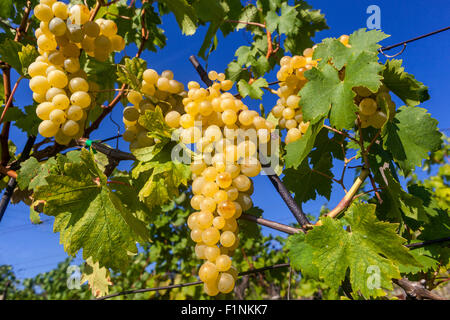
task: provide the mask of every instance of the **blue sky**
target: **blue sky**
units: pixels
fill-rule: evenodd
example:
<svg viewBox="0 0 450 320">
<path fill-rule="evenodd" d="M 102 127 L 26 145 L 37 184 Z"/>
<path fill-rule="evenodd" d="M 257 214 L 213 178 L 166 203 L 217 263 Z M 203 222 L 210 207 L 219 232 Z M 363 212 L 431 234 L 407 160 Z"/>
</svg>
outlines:
<svg viewBox="0 0 450 320">
<path fill-rule="evenodd" d="M 366 12 L 368 5 L 378 5 L 381 10 L 381 30 L 392 36 L 381 43 L 386 46 L 395 43 L 448 26 L 447 25 L 450 2 L 442 0 L 435 0 L 431 2 L 416 0 L 379 1 L 351 0 L 334 1 L 328 0 L 308 1 L 315 8 L 320 8 L 325 15 L 330 29 L 318 33 L 314 40 L 318 42 L 327 37 L 337 37 L 343 34 L 349 34 L 358 29 L 366 26 L 366 21 L 369 16 Z M 31 225 L 29 218 L 29 208 L 21 204 L 9 206 L 0 225 L 0 264 L 12 264 L 19 277 L 29 277 L 52 268 L 66 257 L 62 247 L 59 243 L 59 234 L 52 233 L 52 218 L 43 215 L 45 222 L 41 225 Z M 431 99 L 422 105 L 439 121 L 439 128 L 445 129 L 450 127 L 450 120 L 448 116 L 449 73 L 450 30 L 410 44 L 398 58 L 403 59 L 405 69 L 429 87 Z M 201 81 L 188 60 L 189 56 L 197 53 L 207 28 L 201 27 L 193 37 L 182 36 L 172 15 L 163 17 L 163 25 L 168 39 L 166 48 L 156 53 L 146 53 L 141 57 L 147 61 L 148 66 L 160 72 L 167 69 L 173 70 L 177 80 L 186 84 L 191 80 Z M 266 177 L 259 176 L 254 179 L 255 185 L 254 204 L 263 209 L 265 218 L 288 224 L 294 221 L 293 217 Z M 222 72 L 233 58 L 236 49 L 247 44 L 245 31 L 241 31 L 224 39 L 220 36 L 218 49 L 210 57 L 208 62 L 209 68 Z M 322 205 L 328 203 L 332 208 L 344 194 L 339 186 L 334 185 L 332 198 L 328 201 L 321 197 L 304 205 L 305 212 L 317 215 Z M 24 106 L 33 103 L 27 81 L 22 81 L 16 94 L 15 106 Z M 90 138 L 99 139 L 115 136 L 117 130 L 108 117 L 99 129 Z M 27 139 L 25 134 L 19 130 L 13 129 L 10 135 L 20 150 Z M 111 115 L 116 122 L 121 123 L 122 106 L 118 104 Z M 267 96 L 264 100 L 265 109 L 270 110 L 276 98 Z M 347 186 L 351 186 L 353 175 L 349 172 L 345 181 Z M 134 56 L 136 48 L 126 48 L 126 55 Z M 257 108 L 259 101 L 246 101 L 251 108 Z M 122 141 L 119 145 L 120 149 L 127 150 L 129 145 Z M 119 168 L 125 169 L 130 166 L 131 162 L 123 162 Z M 275 74 L 270 74 L 268 81 L 275 81 Z M 341 165 L 337 163 L 336 171 L 340 172 Z M 399 49 L 394 49 L 387 54 L 394 54 Z M 13 81 L 17 80 L 17 75 L 13 74 Z M 380 56 L 380 60 L 385 61 L 384 57 Z"/>
</svg>

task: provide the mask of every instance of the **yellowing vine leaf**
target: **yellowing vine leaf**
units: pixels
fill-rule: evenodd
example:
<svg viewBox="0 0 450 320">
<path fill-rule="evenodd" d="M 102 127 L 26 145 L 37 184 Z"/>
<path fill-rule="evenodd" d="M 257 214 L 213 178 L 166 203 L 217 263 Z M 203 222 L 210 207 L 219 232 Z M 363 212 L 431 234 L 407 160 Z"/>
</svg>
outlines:
<svg viewBox="0 0 450 320">
<path fill-rule="evenodd" d="M 109 292 L 109 286 L 113 284 L 110 279 L 110 273 L 108 269 L 104 267 L 100 267 L 98 262 L 94 262 L 90 256 L 85 262 L 85 266 L 80 283 L 82 284 L 87 281 L 91 290 L 93 295 L 96 297 L 107 295 Z"/>
<path fill-rule="evenodd" d="M 123 206 L 116 195 L 111 191 L 107 184 L 106 178 L 96 165 L 92 154 L 85 150 L 81 150 L 81 163 L 73 163 L 69 162 L 64 164 L 62 175 L 50 175 L 45 178 L 48 184 L 39 186 L 35 195 L 35 199 L 45 201 L 44 214 L 55 216 L 54 231 L 60 233 L 60 241 L 69 255 L 76 255 L 79 250 L 83 248 L 83 255 L 85 259 L 91 257 L 105 267 L 124 270 L 129 262 L 128 252 L 137 253 L 136 241 L 148 238 L 145 226 L 127 210 Z"/>
</svg>

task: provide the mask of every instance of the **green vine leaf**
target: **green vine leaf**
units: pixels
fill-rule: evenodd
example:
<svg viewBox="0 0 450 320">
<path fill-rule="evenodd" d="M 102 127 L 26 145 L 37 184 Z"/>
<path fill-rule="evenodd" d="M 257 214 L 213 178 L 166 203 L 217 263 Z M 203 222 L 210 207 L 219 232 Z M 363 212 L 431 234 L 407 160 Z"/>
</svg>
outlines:
<svg viewBox="0 0 450 320">
<path fill-rule="evenodd" d="M 315 143 L 316 138 L 319 133 L 323 127 L 324 119 L 320 119 L 322 120 L 309 126 L 305 134 L 298 140 L 290 143 L 286 145 L 286 154 L 284 158 L 286 164 L 286 168 L 297 168 L 304 160 L 308 155 L 313 148 Z"/>
<path fill-rule="evenodd" d="M 12 0 L 3 0 L 0 4 L 0 17 L 6 19 L 10 18 L 11 16 L 11 12 L 13 8 L 12 5 Z"/>
<path fill-rule="evenodd" d="M 415 106 L 429 99 L 428 87 L 414 78 L 414 76 L 404 71 L 404 67 L 402 67 L 402 60 L 396 60 L 394 59 L 386 61 L 385 65 L 385 69 L 383 73 L 383 83 L 394 93 L 405 102 L 406 105 L 411 106 Z"/>
<path fill-rule="evenodd" d="M 250 78 L 250 74 L 247 69 L 242 68 L 240 64 L 236 62 L 229 62 L 227 70 L 226 68 L 226 73 L 227 79 L 229 79 L 233 81 L 238 81 L 236 80 L 240 79 L 248 81 Z"/>
<path fill-rule="evenodd" d="M 353 100 L 356 95 L 353 91 L 352 87 L 363 86 L 375 93 L 381 85 L 381 72 L 384 67 L 378 63 L 377 50 L 380 45 L 376 43 L 387 36 L 383 33 L 375 30 L 367 32 L 362 29 L 350 35 L 350 49 L 335 39 L 325 39 L 317 48 L 314 53 L 314 59 L 320 59 L 318 66 L 305 72 L 305 76 L 309 81 L 300 92 L 301 99 L 300 103 L 303 107 L 303 114 L 306 121 L 318 122 L 321 118 L 329 116 L 331 125 L 338 129 L 349 129 L 354 128 L 357 108 Z"/>
<path fill-rule="evenodd" d="M 251 83 L 250 85 L 246 80 L 242 79 L 238 82 L 238 86 L 239 92 L 243 98 L 247 97 L 248 96 L 253 99 L 257 99 L 261 100 L 264 93 L 262 89 L 263 88 L 268 86 L 267 80 L 263 78 L 259 78 Z"/>
<path fill-rule="evenodd" d="M 312 169 L 309 165 L 307 159 L 296 169 L 291 168 L 284 170 L 283 182 L 289 190 L 295 194 L 294 198 L 297 202 L 302 203 L 312 199 L 316 199 L 316 195 L 320 195 L 330 199 L 332 184 L 332 180 L 329 178 L 321 174 L 324 174 L 330 177 L 334 177 L 331 171 L 332 165 L 332 159 L 330 154 L 323 154 L 319 161 L 313 164 Z M 302 184 L 298 182 L 302 180 Z"/>
<path fill-rule="evenodd" d="M 382 132 L 383 144 L 386 149 L 391 152 L 394 159 L 403 171 L 406 176 L 417 166 L 421 167 L 423 159 L 429 159 L 429 153 L 439 149 L 442 142 L 441 134 L 437 127 L 438 121 L 432 118 L 427 112 L 427 110 L 419 107 L 409 107 L 403 106 L 398 109 L 393 121 L 387 122 Z"/>
<path fill-rule="evenodd" d="M 376 57 L 378 53 L 378 49 L 382 46 L 377 43 L 389 36 L 378 30 L 365 31 L 365 29 L 360 29 L 349 35 L 349 44 L 351 47 L 344 46 L 339 40 L 331 38 L 326 38 L 319 44 L 314 52 L 313 59 L 320 59 L 319 64 L 324 65 L 331 62 L 337 70 L 341 70 L 348 62 L 349 59 L 353 56 L 358 56 L 362 53 L 370 55 L 377 61 Z"/>
<path fill-rule="evenodd" d="M 145 60 L 138 58 L 134 58 L 130 59 L 125 57 L 124 64 L 117 65 L 117 81 L 122 82 L 120 83 L 126 84 L 131 88 L 135 90 L 139 90 L 141 84 L 144 71 L 147 69 L 147 63 Z"/>
<path fill-rule="evenodd" d="M 22 190 L 30 189 L 31 190 L 35 190 L 40 186 L 47 185 L 46 177 L 55 172 L 55 169 L 57 165 L 57 162 L 55 158 L 51 158 L 44 162 L 39 162 L 35 157 L 31 157 L 22 163 L 19 171 L 17 180 L 19 188 Z"/>
<path fill-rule="evenodd" d="M 410 250 L 410 254 L 422 265 L 421 267 L 409 265 L 399 265 L 399 269 L 401 273 L 412 274 L 416 274 L 420 272 L 426 272 L 432 270 L 436 270 L 439 266 L 439 261 L 433 258 L 431 253 L 426 247 L 421 247 L 413 249 L 415 250 Z M 416 240 L 410 243 L 420 242 Z"/>
<path fill-rule="evenodd" d="M 151 157 L 151 161 L 137 163 L 133 169 L 132 173 L 132 177 L 139 180 L 141 183 L 139 194 L 139 199 L 145 203 L 150 209 L 156 206 L 160 206 L 165 204 L 179 195 L 179 187 L 183 185 L 187 186 L 191 174 L 189 166 L 171 159 L 171 153 L 174 143 L 169 143 L 157 154 Z"/>
<path fill-rule="evenodd" d="M 34 105 L 24 106 L 25 115 L 15 119 L 15 123 L 16 127 L 29 134 L 30 135 L 34 135 L 35 137 L 38 133 L 38 127 L 41 121 L 37 116 L 36 113 L 36 108 L 37 104 L 35 103 Z M 12 109 L 7 112 L 9 113 Z"/>
<path fill-rule="evenodd" d="M 305 72 L 305 77 L 309 80 L 300 92 L 301 99 L 300 103 L 303 107 L 303 114 L 306 121 L 312 121 L 314 124 L 329 115 L 331 125 L 338 129 L 350 129 L 354 127 L 355 123 L 357 107 L 353 100 L 356 95 L 352 88 L 358 86 L 364 86 L 375 92 L 381 85 L 382 78 L 379 74 L 384 67 L 378 63 L 376 57 L 362 51 L 358 56 L 350 56 L 346 64 L 345 75 L 342 81 L 339 77 L 339 72 L 331 64 L 325 64 L 312 69 Z"/>
<path fill-rule="evenodd" d="M 39 55 L 39 54 L 35 47 L 31 45 L 27 44 L 27 45 L 22 47 L 22 49 L 18 54 L 21 65 L 21 69 L 16 71 L 18 71 L 21 75 L 28 75 L 28 69 L 29 65 L 35 61 L 35 60 Z"/>
<path fill-rule="evenodd" d="M 394 178 L 389 170 L 385 170 L 379 169 L 382 170 L 382 174 L 386 180 L 382 179 L 377 179 L 379 184 L 383 187 L 383 191 L 380 193 L 383 201 L 378 207 L 378 212 L 391 221 L 399 222 L 403 221 L 403 215 L 417 222 L 426 222 L 429 220 L 427 212 L 424 207 L 424 204 L 422 199 L 411 194 L 403 190 L 403 189 L 399 182 Z M 415 231 L 419 226 L 409 225 Z"/>
<path fill-rule="evenodd" d="M 386 295 L 383 289 L 393 290 L 392 278 L 397 279 L 401 277 L 398 266 L 399 264 L 421 266 L 403 245 L 405 240 L 396 234 L 397 225 L 376 220 L 375 210 L 376 206 L 371 204 L 354 203 L 345 214 L 345 223 L 341 220 L 336 220 L 326 217 L 322 219 L 323 225 L 315 228 L 306 235 L 306 243 L 314 248 L 313 263 L 318 267 L 320 275 L 335 292 L 344 280 L 348 269 L 350 270 L 349 277 L 354 293 L 359 291 L 366 298 Z M 348 225 L 348 232 L 343 228 Z"/>
<path fill-rule="evenodd" d="M 165 121 L 163 113 L 160 107 L 156 106 L 154 111 L 147 110 L 144 115 L 139 116 L 139 124 L 148 130 L 148 136 L 152 138 L 157 138 L 162 140 L 166 140 L 171 138 L 173 129 L 168 126 Z"/>
<path fill-rule="evenodd" d="M 20 73 L 22 70 L 22 66 L 18 53 L 22 51 L 23 45 L 17 42 L 16 42 L 12 39 L 6 38 L 0 45 L 0 56 L 1 60 L 7 63 L 18 72 Z"/>
<path fill-rule="evenodd" d="M 26 116 L 25 115 L 19 108 L 9 108 L 4 117 L 2 121 L 2 123 L 7 122 L 17 121 L 17 120 L 21 119 Z M 1 107 L 0 108 L 0 114 L 4 114 L 3 113 L 5 107 L 3 106 Z"/>
<path fill-rule="evenodd" d="M 288 255 L 291 264 L 294 269 L 300 271 L 303 276 L 310 277 L 315 279 L 319 279 L 319 271 L 316 265 L 313 264 L 313 247 L 306 243 L 305 239 L 306 235 L 300 232 L 294 235 L 289 236 L 284 248 L 288 251 Z"/>
<path fill-rule="evenodd" d="M 270 32 L 274 32 L 277 28 L 280 33 L 289 34 L 295 30 L 292 26 L 295 22 L 297 17 L 297 13 L 294 6 L 290 6 L 287 2 L 282 2 L 280 10 L 280 15 L 278 15 L 276 11 L 272 10 L 268 12 L 265 19 L 267 28 Z"/>
<path fill-rule="evenodd" d="M 173 12 L 178 23 L 180 28 L 185 35 L 192 35 L 196 32 L 198 19 L 195 12 L 194 8 L 185 0 L 157 0 L 160 2 L 165 4 L 169 8 L 171 12 Z"/>
</svg>

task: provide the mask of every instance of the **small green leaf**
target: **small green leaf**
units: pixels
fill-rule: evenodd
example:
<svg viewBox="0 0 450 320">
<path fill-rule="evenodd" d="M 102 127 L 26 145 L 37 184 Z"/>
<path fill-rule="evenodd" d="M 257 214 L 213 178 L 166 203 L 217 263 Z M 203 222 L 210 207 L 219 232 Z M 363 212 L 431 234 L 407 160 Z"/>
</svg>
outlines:
<svg viewBox="0 0 450 320">
<path fill-rule="evenodd" d="M 163 149 L 166 144 L 166 140 L 162 142 L 149 147 L 138 148 L 132 150 L 133 155 L 135 155 L 136 159 L 142 162 L 146 162 L 151 161 L 154 157 L 158 155 L 159 152 Z"/>
<path fill-rule="evenodd" d="M 184 35 L 192 35 L 196 32 L 198 19 L 197 18 L 195 11 L 191 5 L 185 0 L 158 0 L 158 1 L 167 5 L 170 10 L 174 15 Z"/>
<path fill-rule="evenodd" d="M 16 121 L 25 117 L 25 114 L 18 108 L 12 108 L 10 107 L 5 114 L 5 115 L 2 122 L 9 122 Z M 5 107 L 0 107 L 0 114 L 3 114 L 4 108 Z"/>
<path fill-rule="evenodd" d="M 367 31 L 364 27 L 352 33 L 349 37 L 349 44 L 351 45 L 351 49 L 355 51 L 365 51 L 372 52 L 377 55 L 377 50 L 382 46 L 377 43 L 389 37 L 389 35 L 387 35 L 381 31 L 375 29 Z"/>
<path fill-rule="evenodd" d="M 279 32 L 284 34 L 288 34 L 292 32 L 295 32 L 295 28 L 292 28 L 297 18 L 297 13 L 294 6 L 290 6 L 286 1 L 281 4 L 281 12 L 280 16 L 274 11 L 269 11 L 265 19 L 267 27 L 270 32 L 274 32 L 278 28 Z"/>
<path fill-rule="evenodd" d="M 414 274 L 421 272 L 426 272 L 430 270 L 434 270 L 438 269 L 439 265 L 439 261 L 433 258 L 431 253 L 426 247 L 419 248 L 421 247 L 410 250 L 410 254 L 422 265 L 421 267 L 408 265 L 399 265 L 399 269 L 401 273 Z M 416 240 L 411 243 L 421 242 Z"/>
<path fill-rule="evenodd" d="M 165 121 L 161 108 L 157 105 L 154 111 L 147 110 L 144 115 L 139 116 L 139 124 L 148 130 L 148 136 L 153 138 L 164 139 L 171 139 L 173 129 L 168 126 Z"/>
<path fill-rule="evenodd" d="M 12 0 L 2 0 L 0 4 L 0 17 L 6 19 L 11 18 L 12 4 Z"/>
<path fill-rule="evenodd" d="M 142 77 L 144 72 L 147 68 L 147 64 L 145 60 L 138 58 L 134 58 L 130 59 L 125 57 L 124 64 L 117 65 L 117 80 L 122 83 L 126 84 L 137 91 L 140 87 L 142 81 Z"/>
<path fill-rule="evenodd" d="M 28 45 L 22 47 L 22 51 L 18 53 L 19 59 L 21 63 L 21 70 L 18 70 L 21 75 L 28 75 L 28 69 L 29 65 L 35 61 L 35 60 L 39 55 L 38 51 L 36 50 L 34 46 L 28 44 Z"/>
<path fill-rule="evenodd" d="M 100 267 L 98 262 L 93 261 L 92 257 L 89 257 L 86 261 L 82 277 L 80 281 L 80 285 L 87 281 L 91 290 L 93 295 L 96 297 L 107 295 L 109 291 L 109 286 L 113 284 L 110 279 L 110 273 L 108 269 L 103 267 Z"/>
<path fill-rule="evenodd" d="M 24 132 L 29 133 L 27 134 L 37 136 L 38 132 L 38 127 L 41 121 L 37 116 L 36 113 L 36 103 L 35 105 L 31 105 L 27 106 L 24 107 L 25 111 L 25 115 L 24 116 L 17 119 L 16 120 L 15 125 Z"/>
<path fill-rule="evenodd" d="M 314 124 L 310 124 L 305 134 L 298 140 L 290 143 L 286 145 L 286 151 L 285 160 L 287 168 L 297 168 L 303 161 L 308 155 L 314 146 L 316 137 L 319 133 L 323 127 L 324 119 Z"/>
<path fill-rule="evenodd" d="M 238 82 L 239 93 L 240 93 L 243 98 L 247 97 L 248 96 L 253 99 L 257 99 L 261 100 L 264 92 L 261 88 L 265 87 L 269 87 L 267 82 L 264 78 L 260 78 L 256 80 L 251 84 L 249 84 L 246 80 L 242 79 Z"/>
<path fill-rule="evenodd" d="M 20 73 L 22 70 L 22 66 L 21 62 L 19 58 L 18 52 L 21 52 L 23 46 L 19 43 L 14 41 L 14 40 L 7 38 L 0 45 L 0 57 L 2 61 L 7 63 L 18 72 Z"/>
<path fill-rule="evenodd" d="M 145 203 L 150 208 L 165 204 L 170 200 L 175 199 L 179 194 L 179 189 L 180 185 L 186 186 L 191 174 L 189 165 L 184 164 L 176 161 L 172 161 L 171 154 L 175 143 L 168 143 L 155 155 L 150 156 L 151 161 L 143 162 L 138 162 L 133 169 L 132 176 L 139 184 L 139 199 Z"/>
<path fill-rule="evenodd" d="M 33 225 L 34 224 L 41 224 L 42 222 L 40 218 L 40 214 L 34 209 L 33 205 L 31 206 L 30 207 L 30 219 Z"/>
<path fill-rule="evenodd" d="M 228 64 L 228 68 L 226 70 L 227 79 L 229 79 L 235 82 L 241 79 L 248 81 L 250 79 L 250 75 L 247 69 L 242 68 L 240 64 L 236 62 L 232 62 Z"/>
<path fill-rule="evenodd" d="M 423 200 L 403 190 L 403 189 L 399 182 L 393 178 L 390 170 L 385 170 L 379 169 L 386 180 L 386 183 L 383 178 L 378 181 L 383 188 L 381 195 L 383 201 L 378 207 L 378 212 L 383 214 L 391 221 L 399 222 L 403 220 L 403 215 L 416 221 L 425 222 L 429 220 L 423 204 Z M 412 226 L 411 225 L 411 229 L 417 229 Z"/>
<path fill-rule="evenodd" d="M 338 129 L 349 129 L 354 128 L 357 108 L 353 100 L 356 95 L 351 88 L 358 86 L 365 86 L 375 93 L 381 85 L 382 78 L 379 74 L 384 67 L 377 62 L 377 57 L 364 52 L 356 56 L 351 56 L 347 62 L 346 66 L 344 79 L 340 80 L 338 72 L 334 67 L 329 64 L 324 64 L 305 72 L 305 76 L 309 80 L 300 92 L 301 100 L 300 104 L 303 106 L 303 113 L 305 120 L 315 123 L 330 112 L 330 122 L 332 126 Z"/>
<path fill-rule="evenodd" d="M 264 56 L 260 56 L 256 61 L 252 63 L 252 70 L 257 78 L 265 75 L 266 73 L 270 71 L 271 67 L 269 62 L 267 58 Z"/>
</svg>

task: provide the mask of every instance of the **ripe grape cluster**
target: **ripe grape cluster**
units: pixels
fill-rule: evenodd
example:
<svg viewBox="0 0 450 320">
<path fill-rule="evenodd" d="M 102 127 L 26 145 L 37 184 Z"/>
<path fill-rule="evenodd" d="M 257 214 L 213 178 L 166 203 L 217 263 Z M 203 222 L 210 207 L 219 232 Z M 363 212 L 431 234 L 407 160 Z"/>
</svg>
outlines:
<svg viewBox="0 0 450 320">
<path fill-rule="evenodd" d="M 353 89 L 357 95 L 354 100 L 359 107 L 358 111 L 361 123 L 361 127 L 364 128 L 371 126 L 377 129 L 381 128 L 387 120 L 386 110 L 383 110 L 382 106 L 384 101 L 387 105 L 389 112 L 389 118 L 392 119 L 395 115 L 395 111 L 396 107 L 390 95 L 389 90 L 386 86 L 382 85 L 377 93 L 373 93 L 368 89 L 364 87 L 356 87 Z"/>
<path fill-rule="evenodd" d="M 305 71 L 309 70 L 317 65 L 318 61 L 312 58 L 316 46 L 304 50 L 302 56 L 296 55 L 292 57 L 288 56 L 284 56 L 280 61 L 280 69 L 277 74 L 277 78 L 279 81 L 279 87 L 276 92 L 279 97 L 278 101 L 271 111 L 274 117 L 279 118 L 279 127 L 282 129 L 287 129 L 287 134 L 285 140 L 286 144 L 299 140 L 306 132 L 309 126 L 309 122 L 303 122 L 302 108 L 300 102 L 299 92 L 307 82 L 307 80 L 304 75 Z M 349 37 L 343 34 L 338 40 L 346 46 L 350 48 L 349 41 Z"/>
<path fill-rule="evenodd" d="M 81 69 L 79 60 L 82 48 L 89 55 L 103 61 L 107 59 L 112 50 L 121 51 L 125 45 L 123 38 L 117 35 L 117 26 L 113 21 L 101 19 L 89 22 L 90 10 L 85 5 L 74 5 L 69 8 L 64 2 L 53 0 L 41 0 L 39 4 L 34 7 L 34 15 L 40 22 L 40 26 L 35 32 L 40 56 L 28 67 L 28 73 L 31 78 L 29 86 L 33 92 L 33 99 L 39 104 L 36 110 L 36 114 L 42 121 L 39 126 L 39 133 L 45 137 L 55 137 L 55 141 L 59 144 L 66 145 L 74 138 L 82 137 L 84 130 L 84 123 L 87 117 L 87 110 L 95 101 L 95 96 L 92 92 L 98 91 L 98 84 L 87 81 L 87 74 Z"/>
<path fill-rule="evenodd" d="M 285 141 L 288 144 L 301 138 L 306 132 L 310 122 L 304 122 L 300 102 L 299 92 L 308 80 L 304 77 L 304 72 L 317 65 L 318 61 L 312 58 L 316 45 L 311 48 L 305 49 L 302 56 L 284 56 L 280 61 L 281 67 L 277 74 L 279 82 L 279 87 L 276 92 L 279 97 L 277 103 L 271 111 L 273 116 L 279 120 L 278 124 L 280 128 L 284 128 L 288 129 Z M 353 90 L 358 94 L 355 98 L 355 102 L 359 107 L 359 114 L 362 128 L 370 126 L 380 129 L 387 119 L 385 111 L 380 107 L 381 103 L 380 99 L 384 99 L 389 109 L 390 119 L 395 115 L 395 105 L 391 98 L 389 90 L 383 85 L 378 92 L 373 93 L 368 89 L 364 87 L 355 87 Z M 338 40 L 347 47 L 351 47 L 348 35 L 341 35 Z"/>
<path fill-rule="evenodd" d="M 126 129 L 123 135 L 123 139 L 130 143 L 130 150 L 150 146 L 155 143 L 154 139 L 147 136 L 148 130 L 138 123 L 138 118 L 148 110 L 154 111 L 156 106 L 159 106 L 165 115 L 170 110 L 183 110 L 182 100 L 187 94 L 183 84 L 173 79 L 175 74 L 169 70 L 163 71 L 160 76 L 154 69 L 146 69 L 143 74 L 143 79 L 139 91 L 134 90 L 128 91 L 127 98 L 132 105 L 124 108 L 123 113 L 123 119 Z"/>
<path fill-rule="evenodd" d="M 271 111 L 274 116 L 279 119 L 279 127 L 288 129 L 285 141 L 288 144 L 301 138 L 308 128 L 310 122 L 304 122 L 303 119 L 302 109 L 300 105 L 300 98 L 297 93 L 303 88 L 307 81 L 303 73 L 317 65 L 317 61 L 312 59 L 314 48 L 308 48 L 304 50 L 302 57 L 298 55 L 292 57 L 288 56 L 284 56 L 280 61 L 281 68 L 276 75 L 279 81 L 279 87 L 276 92 L 279 97 L 277 103 Z"/>
<path fill-rule="evenodd" d="M 254 183 L 250 180 L 261 172 L 261 164 L 258 158 L 258 145 L 269 143 L 274 125 L 254 111 L 250 110 L 241 100 L 237 99 L 229 92 L 235 83 L 226 79 L 224 74 L 211 71 L 208 76 L 214 82 L 208 89 L 201 88 L 199 83 L 192 81 L 188 84 L 188 95 L 182 100 L 185 114 L 172 110 L 166 114 L 165 121 L 170 127 L 179 129 L 181 142 L 196 148 L 196 156 L 190 166 L 193 176 L 191 206 L 196 211 L 189 216 L 188 225 L 191 230 L 191 239 L 196 242 L 195 251 L 198 258 L 205 260 L 199 270 L 199 277 L 204 283 L 204 291 L 211 296 L 232 291 L 237 277 L 237 271 L 232 265 L 231 257 L 239 244 L 237 220 L 243 212 L 250 209 L 253 205 L 251 198 Z"/>
</svg>

